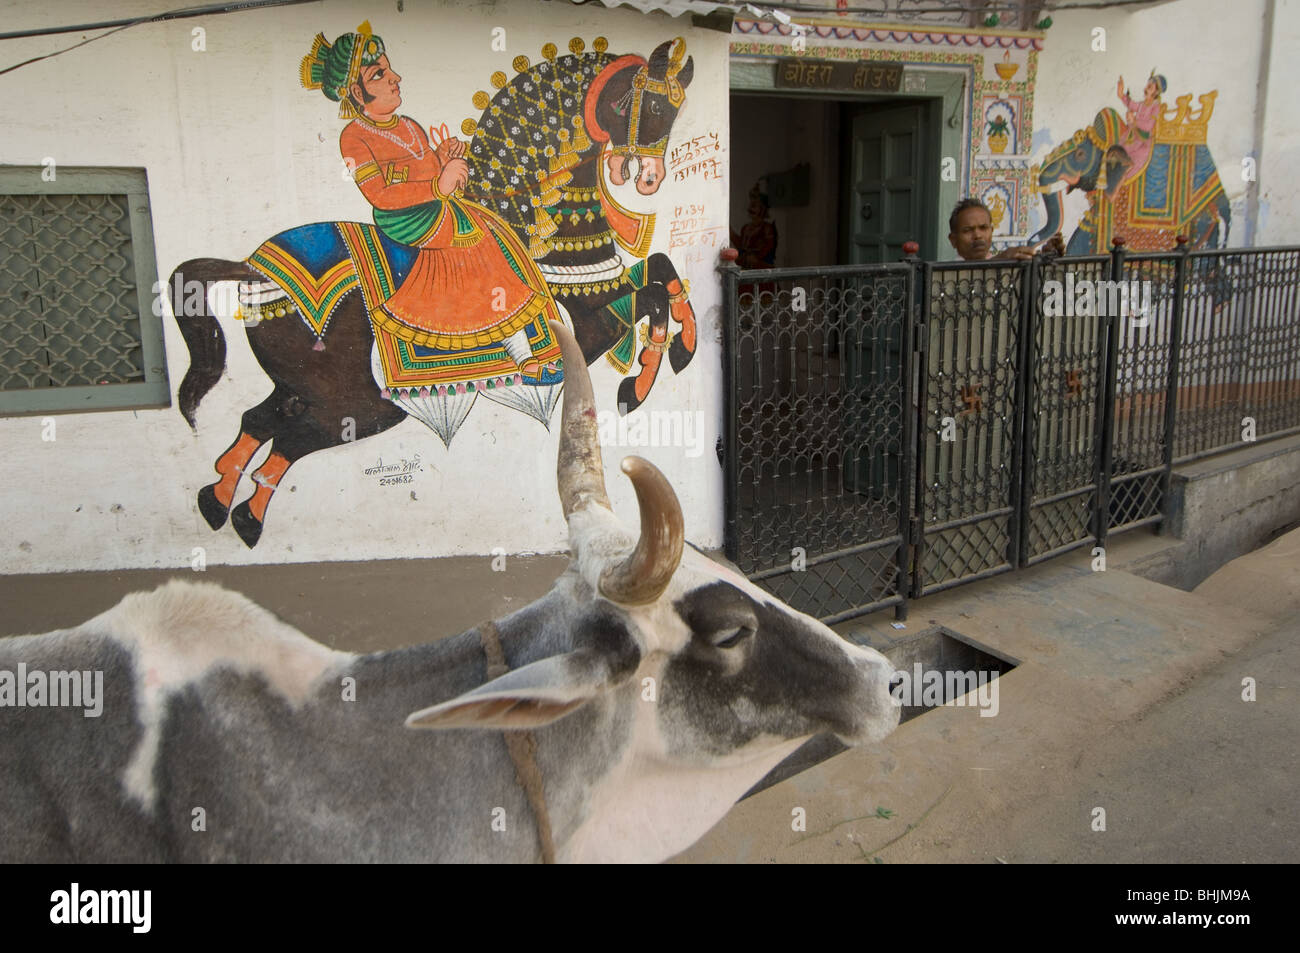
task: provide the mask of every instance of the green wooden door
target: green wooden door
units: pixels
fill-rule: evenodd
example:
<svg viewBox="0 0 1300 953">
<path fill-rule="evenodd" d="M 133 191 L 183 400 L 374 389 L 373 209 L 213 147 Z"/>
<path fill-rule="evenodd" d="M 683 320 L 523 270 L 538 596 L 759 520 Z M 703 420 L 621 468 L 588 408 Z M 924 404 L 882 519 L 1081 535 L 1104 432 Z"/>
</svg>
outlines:
<svg viewBox="0 0 1300 953">
<path fill-rule="evenodd" d="M 924 243 L 927 182 L 923 181 L 924 133 L 927 106 L 924 102 L 882 107 L 878 104 L 846 105 L 846 139 L 844 231 L 845 264 L 867 264 L 898 261 L 903 256 L 903 243 L 913 240 Z"/>
<path fill-rule="evenodd" d="M 842 216 L 843 262 L 850 264 L 875 264 L 900 260 L 907 240 L 926 244 L 927 184 L 922 175 L 926 153 L 923 140 L 928 108 L 924 102 L 894 105 L 846 104 L 844 117 L 845 141 L 843 194 L 848 202 Z M 856 330 L 860 344 L 845 355 L 849 379 L 889 392 L 901 378 L 904 360 L 901 325 L 880 323 L 883 301 L 866 302 Z M 876 428 L 851 437 L 858 442 L 856 454 L 846 454 L 843 467 L 846 490 L 879 499 L 896 498 L 901 464 L 901 413 L 883 434 Z"/>
</svg>

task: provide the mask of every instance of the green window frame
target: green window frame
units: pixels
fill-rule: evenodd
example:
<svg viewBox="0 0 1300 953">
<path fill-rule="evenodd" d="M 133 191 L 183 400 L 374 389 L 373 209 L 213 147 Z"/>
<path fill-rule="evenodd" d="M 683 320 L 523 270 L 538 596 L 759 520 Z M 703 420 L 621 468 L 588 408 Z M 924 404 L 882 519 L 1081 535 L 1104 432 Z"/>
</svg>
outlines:
<svg viewBox="0 0 1300 953">
<path fill-rule="evenodd" d="M 142 169 L 65 167 L 48 160 L 43 166 L 0 166 L 0 416 L 161 408 L 171 404 L 158 295 L 157 269 L 146 172 Z"/>
</svg>

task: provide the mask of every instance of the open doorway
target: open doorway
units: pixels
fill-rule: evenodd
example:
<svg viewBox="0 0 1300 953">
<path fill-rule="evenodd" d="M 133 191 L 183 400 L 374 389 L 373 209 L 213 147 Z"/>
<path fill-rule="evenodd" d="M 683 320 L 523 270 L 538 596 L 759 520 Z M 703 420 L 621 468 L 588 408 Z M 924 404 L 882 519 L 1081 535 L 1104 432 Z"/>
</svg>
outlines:
<svg viewBox="0 0 1300 953">
<path fill-rule="evenodd" d="M 740 267 L 794 267 L 898 261 L 905 241 L 919 241 L 922 256 L 934 257 L 936 249 L 938 134 L 935 124 L 938 112 L 932 100 L 911 98 L 844 99 L 755 95 L 733 92 L 731 99 L 731 170 L 730 219 L 733 243 L 741 253 Z"/>
</svg>

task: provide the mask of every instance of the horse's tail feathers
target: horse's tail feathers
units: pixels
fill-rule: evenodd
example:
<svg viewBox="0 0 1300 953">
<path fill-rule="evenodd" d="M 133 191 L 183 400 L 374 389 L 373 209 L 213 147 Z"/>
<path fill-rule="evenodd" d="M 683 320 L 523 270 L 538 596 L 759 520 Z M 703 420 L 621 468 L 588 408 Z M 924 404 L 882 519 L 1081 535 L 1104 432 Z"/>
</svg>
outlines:
<svg viewBox="0 0 1300 953">
<path fill-rule="evenodd" d="M 181 264 L 173 273 L 167 287 L 175 319 L 190 352 L 191 362 L 179 388 L 178 399 L 180 410 L 192 428 L 196 427 L 196 411 L 199 403 L 220 377 L 225 365 L 226 345 L 223 332 L 215 315 L 211 313 L 207 292 L 211 282 L 246 280 L 256 277 L 245 263 L 216 259 L 194 259 Z M 192 281 L 201 283 L 203 294 L 190 293 Z"/>
</svg>

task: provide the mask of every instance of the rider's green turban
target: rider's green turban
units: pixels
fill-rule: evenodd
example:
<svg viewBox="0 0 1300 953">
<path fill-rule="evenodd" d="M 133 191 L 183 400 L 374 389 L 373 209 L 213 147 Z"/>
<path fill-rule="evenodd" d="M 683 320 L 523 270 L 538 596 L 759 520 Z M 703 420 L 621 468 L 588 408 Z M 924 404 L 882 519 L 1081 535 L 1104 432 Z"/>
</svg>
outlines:
<svg viewBox="0 0 1300 953">
<path fill-rule="evenodd" d="M 382 38 L 372 35 L 368 20 L 357 28 L 357 32 L 342 34 L 332 46 L 321 33 L 316 36 L 311 51 L 301 62 L 300 79 L 303 87 L 309 89 L 321 89 L 327 98 L 340 103 L 340 117 L 349 119 L 355 118 L 358 114 L 348 95 L 350 86 L 358 81 L 362 67 L 374 65 L 386 51 Z"/>
</svg>

